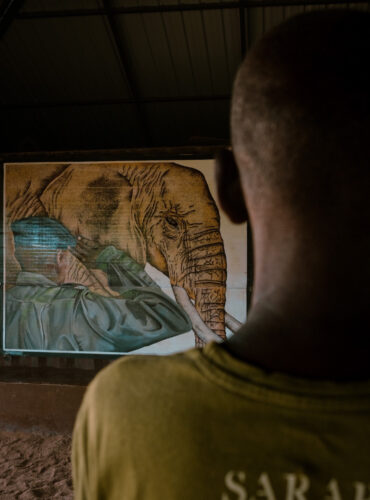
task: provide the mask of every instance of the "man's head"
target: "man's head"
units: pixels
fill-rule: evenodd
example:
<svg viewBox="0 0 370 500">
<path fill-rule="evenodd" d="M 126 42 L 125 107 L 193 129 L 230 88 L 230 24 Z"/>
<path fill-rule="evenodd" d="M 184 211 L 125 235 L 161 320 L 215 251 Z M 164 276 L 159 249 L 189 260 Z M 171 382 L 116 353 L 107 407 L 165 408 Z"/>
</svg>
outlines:
<svg viewBox="0 0 370 500">
<path fill-rule="evenodd" d="M 65 267 L 69 265 L 69 249 L 76 246 L 76 240 L 64 226 L 56 220 L 45 217 L 29 217 L 12 223 L 11 228 L 13 232 L 15 247 L 15 255 L 23 271 L 34 272 L 43 274 L 54 281 L 59 281 Z"/>
<path fill-rule="evenodd" d="M 320 11 L 292 18 L 269 33 L 249 52 L 237 75 L 234 87 L 231 116 L 233 153 L 239 170 L 246 201 L 252 217 L 278 209 L 305 223 L 318 219 L 332 221 L 340 217 L 344 224 L 356 222 L 355 212 L 367 210 L 369 154 L 370 74 L 369 69 L 370 47 L 370 15 L 354 11 Z M 224 177 L 230 176 L 230 170 L 225 169 Z"/>
<path fill-rule="evenodd" d="M 253 304 L 267 301 L 278 311 L 286 310 L 297 311 L 297 317 L 310 307 L 318 319 L 336 308 L 352 315 L 346 290 L 357 290 L 352 297 L 351 309 L 366 310 L 370 283 L 370 236 L 369 232 L 370 212 L 370 71 L 370 15 L 356 11 L 328 10 L 315 12 L 290 19 L 270 32 L 249 52 L 238 73 L 234 86 L 231 117 L 232 151 L 225 152 L 218 163 L 217 173 L 220 203 L 233 221 L 241 222 L 247 218 L 247 207 L 253 234 L 255 254 L 255 278 Z"/>
</svg>

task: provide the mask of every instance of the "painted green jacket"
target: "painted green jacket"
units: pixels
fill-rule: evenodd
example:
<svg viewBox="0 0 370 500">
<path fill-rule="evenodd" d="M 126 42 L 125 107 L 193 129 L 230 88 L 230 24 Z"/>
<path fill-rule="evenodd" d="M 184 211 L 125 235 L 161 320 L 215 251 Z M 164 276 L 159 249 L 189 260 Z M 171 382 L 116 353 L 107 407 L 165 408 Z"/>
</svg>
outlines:
<svg viewBox="0 0 370 500">
<path fill-rule="evenodd" d="M 92 293 L 87 287 L 77 284 L 57 285 L 42 275 L 34 273 L 24 272 L 19 273 L 16 285 L 6 293 L 6 322 L 5 349 L 26 350 L 113 352 L 128 352 L 191 330 L 191 323 L 186 313 L 157 286 L 139 265 L 124 253 L 108 247 L 99 257 L 106 252 L 104 259 L 100 259 L 111 273 L 112 266 L 120 273 L 126 274 L 126 288 L 120 287 L 120 297 L 105 297 Z M 136 286 L 127 286 L 136 279 Z"/>
</svg>

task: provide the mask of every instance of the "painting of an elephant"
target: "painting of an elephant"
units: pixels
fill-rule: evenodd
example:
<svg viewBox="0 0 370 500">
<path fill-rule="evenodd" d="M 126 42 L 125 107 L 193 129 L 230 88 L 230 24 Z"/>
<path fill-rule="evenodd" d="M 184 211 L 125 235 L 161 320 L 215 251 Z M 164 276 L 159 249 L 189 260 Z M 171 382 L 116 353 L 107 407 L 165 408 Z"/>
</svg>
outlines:
<svg viewBox="0 0 370 500">
<path fill-rule="evenodd" d="M 8 224 L 21 218 L 33 216 L 45 216 L 59 220 L 74 236 L 81 236 L 103 245 L 112 245 L 126 252 L 139 263 L 143 265 L 147 262 L 168 276 L 173 287 L 180 290 L 175 297 L 181 302 L 185 290 L 185 306 L 192 302 L 206 326 L 221 338 L 225 338 L 225 298 L 227 269 L 224 246 L 220 231 L 220 220 L 218 210 L 202 173 L 198 170 L 173 163 L 79 163 L 70 164 L 14 165 L 6 171 L 6 214 Z M 7 271 L 9 277 L 16 264 L 12 251 L 12 242 L 9 236 L 7 254 Z M 202 345 L 202 341 L 196 334 L 196 345 Z"/>
</svg>

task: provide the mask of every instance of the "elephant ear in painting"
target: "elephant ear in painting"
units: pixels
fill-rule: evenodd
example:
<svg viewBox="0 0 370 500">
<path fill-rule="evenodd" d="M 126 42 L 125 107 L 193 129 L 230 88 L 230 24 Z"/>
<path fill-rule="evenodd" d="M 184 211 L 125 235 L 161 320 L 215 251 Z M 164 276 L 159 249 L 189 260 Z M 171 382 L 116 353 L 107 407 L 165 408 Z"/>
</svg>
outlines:
<svg viewBox="0 0 370 500">
<path fill-rule="evenodd" d="M 126 251 L 140 264 L 145 265 L 146 261 L 146 242 L 133 214 L 131 203 L 133 188 L 127 177 L 122 175 L 122 164 L 74 164 L 68 166 L 55 178 L 50 182 L 40 195 L 40 199 L 48 216 L 58 220 L 76 236 L 80 235 L 97 242 L 101 245 L 113 245 L 117 248 Z"/>
</svg>

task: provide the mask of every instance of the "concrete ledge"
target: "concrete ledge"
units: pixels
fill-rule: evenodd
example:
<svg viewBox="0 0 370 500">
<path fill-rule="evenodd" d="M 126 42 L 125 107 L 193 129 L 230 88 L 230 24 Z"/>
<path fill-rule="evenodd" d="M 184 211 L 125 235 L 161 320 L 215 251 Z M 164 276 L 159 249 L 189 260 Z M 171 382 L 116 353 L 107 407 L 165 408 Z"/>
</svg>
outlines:
<svg viewBox="0 0 370 500">
<path fill-rule="evenodd" d="M 24 427 L 36 427 L 49 430 L 61 432 L 71 432 L 74 424 L 75 418 L 83 397 L 86 387 L 85 385 L 51 384 L 46 383 L 0 382 L 0 422 L 7 425 L 12 425 Z"/>
<path fill-rule="evenodd" d="M 73 367 L 59 368 L 47 366 L 25 366 L 0 366 L 0 382 L 38 383 L 45 384 L 72 385 L 81 385 L 86 386 L 94 377 L 98 372 L 100 368 L 92 370 L 78 369 Z M 31 357 L 29 361 L 34 361 Z"/>
</svg>

